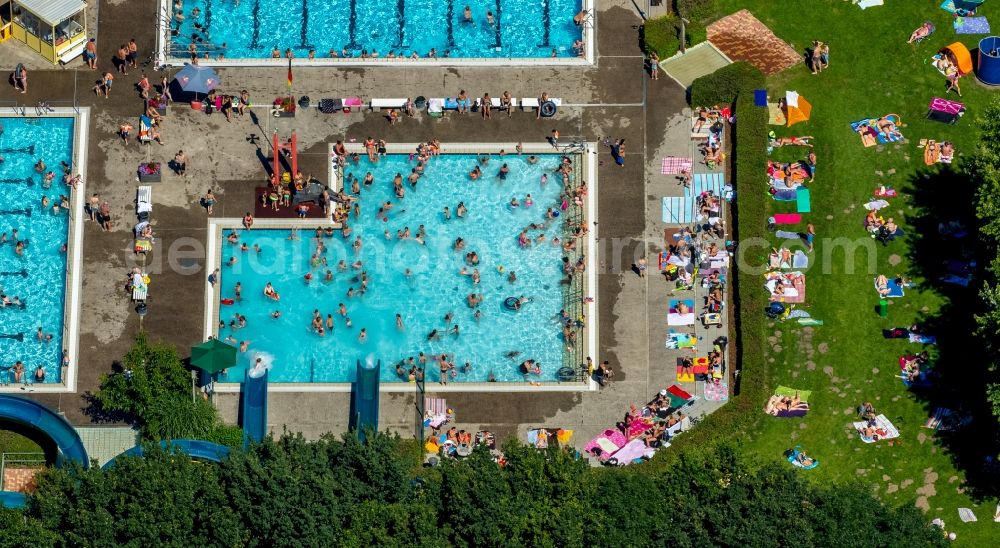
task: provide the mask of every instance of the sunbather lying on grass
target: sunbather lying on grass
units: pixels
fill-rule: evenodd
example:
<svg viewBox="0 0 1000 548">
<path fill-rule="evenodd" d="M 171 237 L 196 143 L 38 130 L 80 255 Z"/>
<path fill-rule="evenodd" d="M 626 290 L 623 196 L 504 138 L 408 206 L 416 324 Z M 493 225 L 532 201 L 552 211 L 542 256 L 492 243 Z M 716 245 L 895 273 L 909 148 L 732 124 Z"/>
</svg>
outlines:
<svg viewBox="0 0 1000 548">
<path fill-rule="evenodd" d="M 808 403 L 801 401 L 797 391 L 794 397 L 790 398 L 786 396 L 781 396 L 775 395 L 770 398 L 765 409 L 768 414 L 777 415 L 782 411 L 803 410 L 808 410 Z"/>
<path fill-rule="evenodd" d="M 925 21 L 922 25 L 912 32 L 909 39 L 907 43 L 912 44 L 921 40 L 927 37 L 931 32 L 933 28 L 932 23 Z"/>
<path fill-rule="evenodd" d="M 812 148 L 813 145 L 809 142 L 815 137 L 809 136 L 790 136 L 786 137 L 778 137 L 771 140 L 771 146 L 775 148 L 785 146 L 806 146 Z"/>
</svg>

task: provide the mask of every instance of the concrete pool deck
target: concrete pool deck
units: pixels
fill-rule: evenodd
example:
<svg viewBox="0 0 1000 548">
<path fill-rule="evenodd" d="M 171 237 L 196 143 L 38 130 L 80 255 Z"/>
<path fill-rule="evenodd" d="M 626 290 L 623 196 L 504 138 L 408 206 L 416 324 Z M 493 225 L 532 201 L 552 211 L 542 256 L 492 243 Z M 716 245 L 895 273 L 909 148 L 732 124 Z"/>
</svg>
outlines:
<svg viewBox="0 0 1000 548">
<path fill-rule="evenodd" d="M 663 346 L 667 293 L 662 277 L 636 277 L 630 266 L 643 254 L 652 263 L 663 244 L 659 205 L 661 197 L 681 194 L 673 178 L 659 174 L 661 157 L 690 155 L 690 122 L 683 89 L 668 78 L 651 83 L 645 75 L 635 27 L 642 22 L 628 0 L 601 3 L 593 67 L 295 68 L 294 94 L 315 97 L 450 97 L 463 87 L 475 95 L 488 90 L 492 96 L 508 88 L 517 96 L 535 96 L 543 90 L 565 102 L 555 118 L 538 120 L 528 111 L 483 122 L 475 113 L 432 119 L 422 114 L 392 126 L 379 113 L 321 114 L 311 109 L 293 118 L 272 118 L 266 110 L 228 124 L 219 113 L 207 117 L 182 105 L 172 105 L 162 128 L 165 145 L 123 146 L 115 131 L 126 119 L 135 125 L 142 104 L 130 87 L 139 75 L 120 76 L 110 99 L 97 98 L 90 90 L 98 74 L 85 70 L 32 71 L 28 95 L 16 94 L 8 85 L 0 89 L 0 107 L 62 101 L 91 107 L 88 179 L 90 190 L 111 201 L 116 228 L 107 234 L 88 226 L 83 235 L 83 282 L 77 393 L 34 396 L 61 411 L 75 424 L 92 425 L 87 396 L 130 346 L 140 322 L 118 280 L 135 261 L 131 250 L 137 163 L 150 159 L 166 163 L 180 147 L 190 155 L 187 178 L 165 172 L 162 183 L 153 183 L 153 221 L 158 243 L 146 263 L 153 279 L 144 327 L 152 339 L 177 344 L 181 352 L 202 341 L 207 221 L 198 199 L 210 185 L 217 190 L 216 217 L 240 217 L 253 202 L 254 187 L 264 183 L 269 137 L 275 129 L 285 136 L 294 128 L 299 136 L 301 171 L 327 177 L 328 142 L 371 135 L 394 143 L 438 139 L 444 142 L 538 142 L 558 128 L 564 140 L 600 141 L 606 136 L 626 139 L 628 150 L 626 165 L 617 167 L 604 146 L 595 155 L 601 186 L 595 197 L 600 207 L 600 235 L 596 251 L 600 328 L 596 361 L 609 360 L 616 375 L 610 385 L 598 391 L 567 393 L 446 394 L 448 405 L 456 410 L 459 427 L 522 437 L 530 426 L 575 428 L 578 439 L 586 439 L 617 422 L 631 403 L 646 403 L 659 389 L 676 383 L 673 357 Z M 347 428 L 349 394 L 271 393 L 269 425 L 278 434 L 286 427 L 310 437 Z M 106 2 L 100 9 L 99 67 L 107 69 L 112 50 L 135 34 L 141 51 L 151 51 L 156 41 L 152 27 L 136 30 L 135 21 L 155 18 L 153 3 Z M 247 89 L 255 100 L 264 104 L 287 91 L 284 68 L 219 68 L 226 92 Z M 417 392 L 384 394 L 379 425 L 410 437 L 415 434 Z M 214 400 L 226 419 L 237 419 L 238 395 L 218 394 Z M 722 404 L 701 399 L 689 412 L 697 416 Z"/>
</svg>

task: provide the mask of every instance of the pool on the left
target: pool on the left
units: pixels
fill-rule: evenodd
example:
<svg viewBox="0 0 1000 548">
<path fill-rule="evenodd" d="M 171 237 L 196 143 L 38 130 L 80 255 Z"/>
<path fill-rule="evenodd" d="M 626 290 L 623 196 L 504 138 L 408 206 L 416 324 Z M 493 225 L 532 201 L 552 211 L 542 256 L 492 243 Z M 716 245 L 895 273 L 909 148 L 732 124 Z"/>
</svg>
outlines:
<svg viewBox="0 0 1000 548">
<path fill-rule="evenodd" d="M 30 384 L 39 389 L 72 389 L 68 365 L 75 360 L 78 322 L 80 248 L 78 244 L 83 212 L 78 209 L 80 193 L 84 192 L 82 180 L 73 181 L 83 170 L 84 161 L 74 148 L 83 115 L 74 113 L 70 116 L 53 115 L 43 116 L 0 117 L 0 269 L 0 385 L 17 387 Z"/>
</svg>

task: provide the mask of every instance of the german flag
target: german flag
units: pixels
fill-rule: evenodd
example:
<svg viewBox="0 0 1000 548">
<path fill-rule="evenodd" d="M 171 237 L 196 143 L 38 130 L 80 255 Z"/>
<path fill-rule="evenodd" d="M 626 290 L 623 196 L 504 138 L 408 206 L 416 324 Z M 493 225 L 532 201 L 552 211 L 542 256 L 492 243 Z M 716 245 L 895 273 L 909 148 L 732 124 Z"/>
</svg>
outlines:
<svg viewBox="0 0 1000 548">
<path fill-rule="evenodd" d="M 287 79 L 287 83 L 289 90 L 291 89 L 293 82 L 292 66 L 291 62 L 291 58 L 289 58 L 288 61 Z"/>
</svg>

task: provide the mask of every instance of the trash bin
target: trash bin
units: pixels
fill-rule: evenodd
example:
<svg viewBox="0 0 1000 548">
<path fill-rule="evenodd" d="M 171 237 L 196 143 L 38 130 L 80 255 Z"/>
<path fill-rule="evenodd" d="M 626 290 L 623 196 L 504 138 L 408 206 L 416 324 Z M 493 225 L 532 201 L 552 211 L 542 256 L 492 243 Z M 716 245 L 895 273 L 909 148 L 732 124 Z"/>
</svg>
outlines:
<svg viewBox="0 0 1000 548">
<path fill-rule="evenodd" d="M 888 299 L 882 298 L 879 303 L 879 316 L 882 318 L 886 318 L 888 314 Z"/>
<path fill-rule="evenodd" d="M 414 105 L 415 109 L 419 110 L 423 110 L 427 105 L 427 99 L 423 96 L 417 96 L 414 100 Z"/>
</svg>

